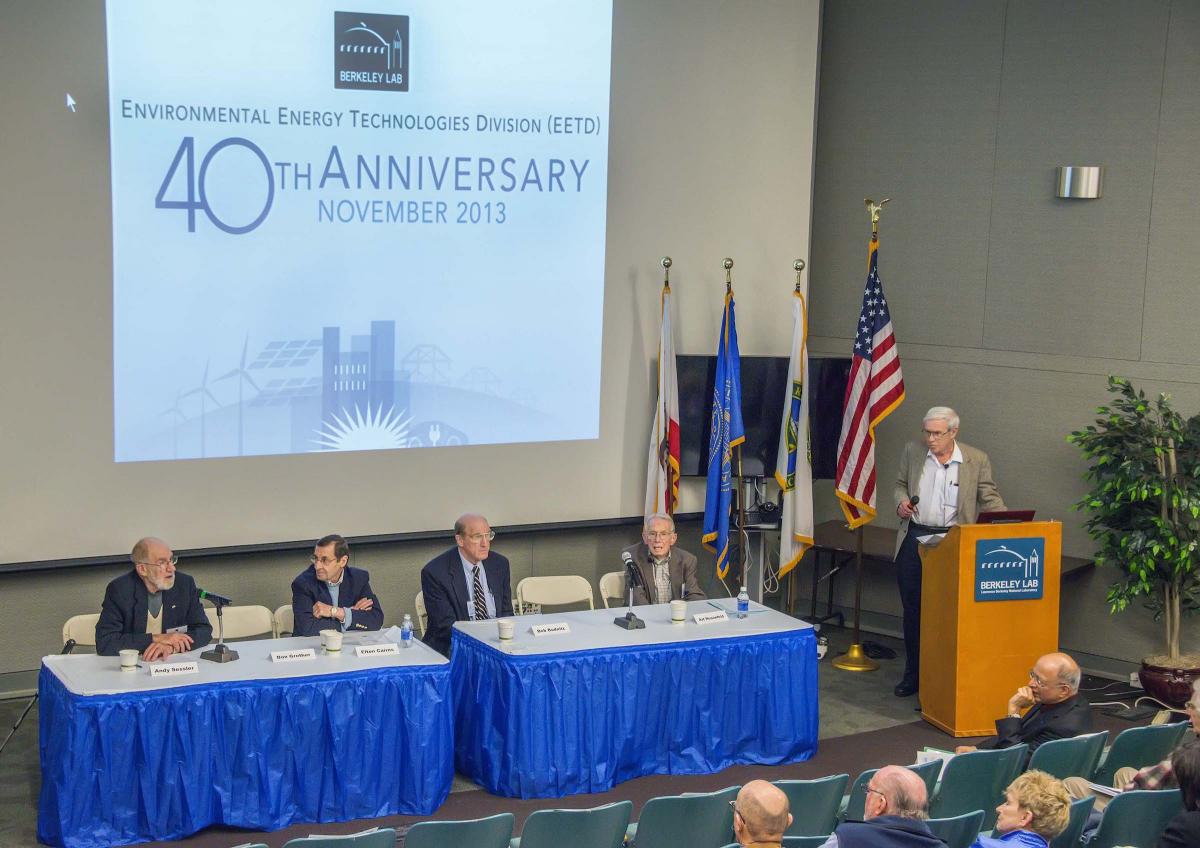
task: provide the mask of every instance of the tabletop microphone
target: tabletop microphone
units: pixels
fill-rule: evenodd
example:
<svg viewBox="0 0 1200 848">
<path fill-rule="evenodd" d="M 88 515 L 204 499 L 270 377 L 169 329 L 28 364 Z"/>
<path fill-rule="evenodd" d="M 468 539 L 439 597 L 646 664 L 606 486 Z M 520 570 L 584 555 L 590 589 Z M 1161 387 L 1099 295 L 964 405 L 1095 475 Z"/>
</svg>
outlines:
<svg viewBox="0 0 1200 848">
<path fill-rule="evenodd" d="M 76 640 L 72 639 L 68 639 L 64 645 L 61 652 L 63 655 L 70 654 L 71 652 L 77 644 Z"/>
<path fill-rule="evenodd" d="M 228 606 L 232 605 L 232 601 L 227 597 L 200 589 L 199 592 L 199 597 L 203 599 L 211 600 L 214 604 Z"/>
<path fill-rule="evenodd" d="M 633 593 L 635 585 L 645 589 L 646 588 L 639 569 L 636 565 L 630 552 L 624 550 L 621 557 L 626 570 L 626 578 L 630 607 L 625 616 L 620 616 L 614 619 L 614 624 L 628 630 L 645 629 L 645 623 L 633 613 Z"/>
</svg>

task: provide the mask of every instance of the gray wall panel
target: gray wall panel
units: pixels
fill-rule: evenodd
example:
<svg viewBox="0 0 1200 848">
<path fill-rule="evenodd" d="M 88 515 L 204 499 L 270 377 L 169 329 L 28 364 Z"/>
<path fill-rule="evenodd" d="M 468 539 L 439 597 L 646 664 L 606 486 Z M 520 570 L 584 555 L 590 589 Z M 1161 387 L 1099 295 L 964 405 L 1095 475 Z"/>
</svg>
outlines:
<svg viewBox="0 0 1200 848">
<path fill-rule="evenodd" d="M 1147 331 L 1142 340 L 1142 356 L 1149 360 L 1200 364 L 1200 349 L 1196 344 L 1195 316 L 1200 312 L 1200 276 L 1194 250 L 1196 223 L 1196 202 L 1200 195 L 1200 116 L 1200 48 L 1200 3 L 1191 0 L 1172 4 L 1164 81 L 1162 115 L 1154 182 L 1146 292 Z"/>
<path fill-rule="evenodd" d="M 1007 19 L 988 271 L 985 348 L 1070 353 L 1136 359 L 1139 353 L 1150 200 L 1167 23 L 1167 3 L 1079 2 L 1011 2 Z M 1105 197 L 1098 201 L 1064 201 L 1053 198 L 1055 165 L 1106 165 Z"/>
<path fill-rule="evenodd" d="M 811 324 L 813 333 L 848 338 L 862 297 L 869 231 L 862 198 L 893 197 L 881 220 L 881 270 L 900 341 L 976 346 L 982 340 L 986 244 L 1003 26 L 1003 5 L 992 2 L 886 3 L 827 3 L 823 39 L 815 203 L 812 280 L 822 296 L 813 299 Z"/>
</svg>

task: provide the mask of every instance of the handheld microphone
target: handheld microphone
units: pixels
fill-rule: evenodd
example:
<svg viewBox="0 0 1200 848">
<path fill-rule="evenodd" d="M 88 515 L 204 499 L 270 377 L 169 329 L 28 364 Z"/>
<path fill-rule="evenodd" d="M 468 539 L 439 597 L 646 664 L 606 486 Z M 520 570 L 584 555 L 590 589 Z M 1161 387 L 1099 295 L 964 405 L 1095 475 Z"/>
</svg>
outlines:
<svg viewBox="0 0 1200 848">
<path fill-rule="evenodd" d="M 199 589 L 199 598 L 209 600 L 218 605 L 232 605 L 232 601 L 228 598 L 202 589 Z"/>
<path fill-rule="evenodd" d="M 919 495 L 915 495 L 910 498 L 911 507 L 915 508 L 919 504 L 920 500 Z"/>
</svg>

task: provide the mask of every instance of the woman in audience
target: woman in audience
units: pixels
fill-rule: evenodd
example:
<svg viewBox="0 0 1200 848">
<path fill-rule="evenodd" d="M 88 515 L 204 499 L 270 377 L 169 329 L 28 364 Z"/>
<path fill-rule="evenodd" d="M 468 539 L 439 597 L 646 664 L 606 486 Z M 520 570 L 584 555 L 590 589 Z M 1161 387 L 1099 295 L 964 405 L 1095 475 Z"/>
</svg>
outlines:
<svg viewBox="0 0 1200 848">
<path fill-rule="evenodd" d="M 1000 833 L 1000 837 L 979 836 L 971 848 L 1048 848 L 1050 842 L 1066 828 L 1069 820 L 1070 799 L 1061 781 L 1042 771 L 1033 770 L 1021 774 L 1006 789 L 1005 800 L 997 809 L 996 832 Z"/>
<path fill-rule="evenodd" d="M 1158 843 L 1158 848 L 1194 848 L 1200 844 L 1200 741 L 1194 740 L 1176 749 L 1171 758 L 1172 771 L 1181 791 L 1184 810 L 1169 822 Z"/>
</svg>

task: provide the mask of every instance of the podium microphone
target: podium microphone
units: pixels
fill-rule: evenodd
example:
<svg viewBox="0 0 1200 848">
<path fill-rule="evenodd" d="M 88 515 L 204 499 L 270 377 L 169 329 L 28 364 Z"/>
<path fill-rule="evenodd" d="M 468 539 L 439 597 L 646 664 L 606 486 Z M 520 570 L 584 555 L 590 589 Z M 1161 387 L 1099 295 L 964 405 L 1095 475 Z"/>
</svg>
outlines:
<svg viewBox="0 0 1200 848">
<path fill-rule="evenodd" d="M 636 566 L 630 553 L 626 550 L 622 555 L 629 598 L 629 609 L 625 616 L 619 616 L 614 619 L 614 624 L 628 630 L 645 628 L 645 622 L 636 616 L 632 609 L 633 592 L 636 585 L 644 589 L 646 588 L 641 576 L 640 569 Z"/>
</svg>

